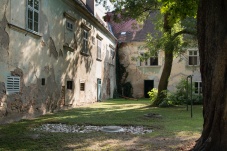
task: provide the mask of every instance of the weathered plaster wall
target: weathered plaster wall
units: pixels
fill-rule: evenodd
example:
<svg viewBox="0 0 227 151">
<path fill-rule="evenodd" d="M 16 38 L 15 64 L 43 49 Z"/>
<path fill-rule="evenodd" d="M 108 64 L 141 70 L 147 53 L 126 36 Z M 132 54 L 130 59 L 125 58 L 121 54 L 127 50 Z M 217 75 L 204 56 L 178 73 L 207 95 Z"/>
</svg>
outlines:
<svg viewBox="0 0 227 151">
<path fill-rule="evenodd" d="M 145 97 L 144 96 L 144 80 L 154 80 L 154 88 L 158 88 L 158 86 L 164 63 L 164 54 L 161 50 L 158 55 L 159 62 L 158 60 L 158 66 L 138 66 L 136 60 L 135 60 L 131 58 L 136 57 L 138 56 L 140 52 L 146 52 L 146 50 L 141 50 L 141 46 L 143 45 L 143 42 L 128 42 L 130 43 L 125 44 L 127 43 L 122 44 L 119 50 L 119 56 L 120 61 L 126 68 L 128 75 L 126 82 L 131 82 L 131 83 L 133 87 L 133 96 L 137 98 Z M 175 87 L 177 83 L 182 79 L 180 78 L 185 78 L 185 80 L 188 75 L 194 75 L 193 77 L 193 81 L 201 81 L 200 73 L 199 71 L 199 67 L 191 67 L 187 66 L 187 64 L 185 60 L 179 61 L 180 58 L 174 58 L 171 74 L 169 81 L 168 90 L 173 91 L 175 90 Z"/>
<path fill-rule="evenodd" d="M 77 10 L 72 1 L 52 0 L 40 0 L 40 20 L 38 36 L 26 31 L 26 26 L 25 22 L 26 16 L 26 0 L 2 0 L 0 3 L 0 63 L 0 123 L 16 120 L 22 118 L 26 118 L 43 114 L 57 110 L 65 106 L 75 106 L 87 103 L 92 103 L 97 101 L 97 78 L 102 79 L 102 86 L 105 91 L 107 84 L 105 79 L 110 79 L 111 83 L 110 91 L 113 91 L 115 86 L 115 77 L 114 66 L 109 69 L 107 62 L 109 58 L 109 50 L 103 48 L 110 44 L 115 46 L 115 39 L 109 36 L 97 26 L 95 22 L 89 22 L 90 20 L 87 16 Z M 9 75 L 20 76 L 20 93 L 6 95 L 6 80 Z M 67 41 L 67 34 L 65 26 L 66 20 L 63 13 L 66 12 L 75 18 L 72 42 L 69 49 L 64 46 Z M 91 28 L 89 32 L 89 56 L 85 56 L 80 53 L 82 49 L 82 30 L 81 25 L 82 19 L 87 26 Z M 96 60 L 97 50 L 97 39 L 95 38 L 97 34 L 103 38 L 102 43 L 102 62 Z M 113 93 L 103 91 L 103 99 L 112 97 Z M 67 81 L 73 81 L 73 89 L 67 89 Z M 80 91 L 80 82 L 85 82 L 85 91 Z M 7 25 L 9 22 L 18 28 L 13 28 Z M 45 84 L 42 86 L 42 79 L 45 79 Z M 95 39 L 91 40 L 93 36 Z M 108 67 L 108 74 L 106 71 Z"/>
</svg>

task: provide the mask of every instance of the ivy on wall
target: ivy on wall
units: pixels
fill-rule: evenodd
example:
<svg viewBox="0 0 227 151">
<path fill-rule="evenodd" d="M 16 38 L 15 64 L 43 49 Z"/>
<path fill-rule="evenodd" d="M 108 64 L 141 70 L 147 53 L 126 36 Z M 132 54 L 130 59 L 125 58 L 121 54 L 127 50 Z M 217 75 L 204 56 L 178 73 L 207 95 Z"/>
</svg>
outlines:
<svg viewBox="0 0 227 151">
<path fill-rule="evenodd" d="M 116 77 L 117 89 L 117 93 L 119 93 L 115 95 L 119 96 L 119 95 L 121 96 L 132 97 L 132 86 L 130 82 L 126 82 L 126 80 L 128 76 L 128 72 L 126 71 L 126 67 L 124 67 L 124 65 L 120 63 L 118 49 L 119 49 L 119 45 L 116 52 Z"/>
</svg>

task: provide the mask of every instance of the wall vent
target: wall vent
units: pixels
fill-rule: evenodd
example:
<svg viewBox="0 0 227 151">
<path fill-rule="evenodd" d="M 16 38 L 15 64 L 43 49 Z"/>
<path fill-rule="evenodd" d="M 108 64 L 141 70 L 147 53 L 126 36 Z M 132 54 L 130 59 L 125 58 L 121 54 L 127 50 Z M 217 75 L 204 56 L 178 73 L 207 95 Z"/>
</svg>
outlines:
<svg viewBox="0 0 227 151">
<path fill-rule="evenodd" d="M 11 94 L 20 92 L 20 77 L 16 76 L 7 76 L 6 91 L 7 94 Z"/>
</svg>

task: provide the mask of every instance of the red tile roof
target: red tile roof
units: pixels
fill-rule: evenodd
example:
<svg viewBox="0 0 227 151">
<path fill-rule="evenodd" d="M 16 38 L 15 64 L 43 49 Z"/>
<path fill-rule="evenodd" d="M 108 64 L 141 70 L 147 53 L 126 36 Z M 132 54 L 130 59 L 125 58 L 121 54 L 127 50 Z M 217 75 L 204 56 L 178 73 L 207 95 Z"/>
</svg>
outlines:
<svg viewBox="0 0 227 151">
<path fill-rule="evenodd" d="M 146 39 L 146 35 L 149 33 L 153 33 L 155 32 L 154 25 L 151 20 L 151 19 L 146 20 L 143 24 L 144 25 L 139 25 L 135 19 L 130 19 L 126 21 L 123 21 L 119 23 L 114 22 L 113 19 L 110 19 L 110 24 L 111 24 L 114 35 L 116 36 L 120 43 L 121 42 L 138 41 L 143 41 Z M 155 13 L 151 14 L 151 17 L 154 17 Z M 114 15 L 111 13 L 106 14 L 112 16 Z M 126 32 L 126 34 L 121 34 L 122 32 Z"/>
</svg>

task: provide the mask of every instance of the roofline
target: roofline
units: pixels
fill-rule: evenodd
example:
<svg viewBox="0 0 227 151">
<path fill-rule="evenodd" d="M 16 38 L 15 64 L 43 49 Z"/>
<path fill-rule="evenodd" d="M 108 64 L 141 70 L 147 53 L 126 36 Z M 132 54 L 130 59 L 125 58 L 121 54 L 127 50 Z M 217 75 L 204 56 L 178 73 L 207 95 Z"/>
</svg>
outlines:
<svg viewBox="0 0 227 151">
<path fill-rule="evenodd" d="M 97 23 L 98 27 L 102 29 L 105 33 L 107 33 L 108 36 L 112 38 L 112 40 L 118 41 L 118 39 L 108 30 L 103 26 L 104 25 L 100 23 L 98 19 L 96 19 L 94 15 L 90 12 L 89 11 L 86 7 L 81 5 L 77 0 L 70 0 L 72 2 L 73 2 L 75 8 L 80 12 L 81 12 L 92 21 L 95 23 Z M 64 2 L 68 3 L 66 2 L 70 2 L 69 1 L 69 0 Z"/>
</svg>

